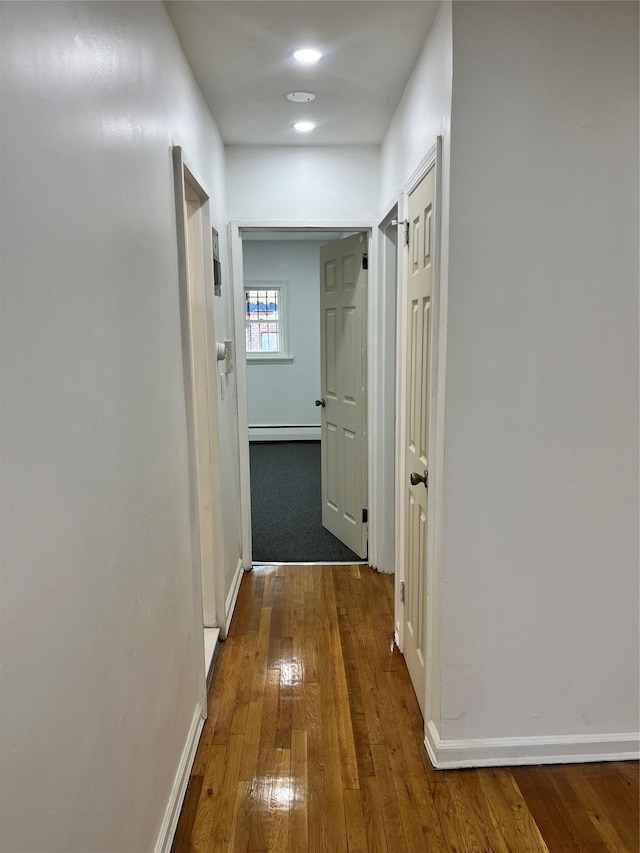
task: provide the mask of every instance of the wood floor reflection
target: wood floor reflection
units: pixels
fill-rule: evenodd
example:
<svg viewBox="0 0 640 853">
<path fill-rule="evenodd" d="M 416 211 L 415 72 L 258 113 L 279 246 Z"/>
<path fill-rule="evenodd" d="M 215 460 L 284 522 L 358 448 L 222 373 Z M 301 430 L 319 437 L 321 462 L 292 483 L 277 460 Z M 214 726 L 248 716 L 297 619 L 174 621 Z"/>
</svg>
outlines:
<svg viewBox="0 0 640 853">
<path fill-rule="evenodd" d="M 209 715 L 201 738 L 173 846 L 173 852 L 266 851 L 348 851 L 401 853 L 419 851 L 449 851 L 498 853 L 528 851 L 638 852 L 638 764 L 632 763 L 454 771 L 433 771 L 423 746 L 423 723 L 403 659 L 393 644 L 393 578 L 360 566 L 282 566 L 259 568 L 244 576 L 228 640 L 221 647 L 209 695 Z"/>
</svg>

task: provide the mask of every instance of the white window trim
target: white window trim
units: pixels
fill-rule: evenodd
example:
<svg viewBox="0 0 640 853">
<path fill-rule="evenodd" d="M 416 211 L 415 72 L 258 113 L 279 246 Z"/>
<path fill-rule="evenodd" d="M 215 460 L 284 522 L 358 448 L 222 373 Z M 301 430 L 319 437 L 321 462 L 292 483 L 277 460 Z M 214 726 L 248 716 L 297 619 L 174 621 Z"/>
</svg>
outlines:
<svg viewBox="0 0 640 853">
<path fill-rule="evenodd" d="M 289 338 L 288 331 L 289 300 L 288 295 L 288 281 L 283 279 L 246 279 L 244 283 L 244 290 L 278 289 L 281 295 L 279 299 L 281 318 L 278 322 L 281 344 L 281 348 L 278 352 L 252 353 L 246 352 L 246 360 L 248 364 L 291 364 L 294 360 L 293 355 L 289 352 L 288 345 Z M 244 317 L 244 325 L 246 330 L 246 316 Z"/>
</svg>

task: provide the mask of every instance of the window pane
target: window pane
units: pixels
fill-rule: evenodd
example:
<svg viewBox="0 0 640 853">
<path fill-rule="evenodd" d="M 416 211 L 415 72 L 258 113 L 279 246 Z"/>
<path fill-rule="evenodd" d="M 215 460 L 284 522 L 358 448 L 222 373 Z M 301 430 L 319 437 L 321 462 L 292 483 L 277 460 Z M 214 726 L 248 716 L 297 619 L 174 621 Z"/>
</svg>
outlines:
<svg viewBox="0 0 640 853">
<path fill-rule="evenodd" d="M 245 290 L 246 316 L 246 320 L 275 320 L 279 319 L 279 291 L 276 289 L 266 289 L 264 290 L 250 289 Z"/>
<path fill-rule="evenodd" d="M 281 342 L 280 331 L 280 288 L 267 288 L 261 289 L 245 288 L 246 353 L 280 353 Z"/>
<path fill-rule="evenodd" d="M 278 341 L 278 334 L 270 332 L 261 332 L 261 351 L 266 352 L 277 352 L 279 348 Z"/>
<path fill-rule="evenodd" d="M 247 324 L 246 333 L 246 352 L 279 352 L 279 323 L 251 322 Z"/>
</svg>

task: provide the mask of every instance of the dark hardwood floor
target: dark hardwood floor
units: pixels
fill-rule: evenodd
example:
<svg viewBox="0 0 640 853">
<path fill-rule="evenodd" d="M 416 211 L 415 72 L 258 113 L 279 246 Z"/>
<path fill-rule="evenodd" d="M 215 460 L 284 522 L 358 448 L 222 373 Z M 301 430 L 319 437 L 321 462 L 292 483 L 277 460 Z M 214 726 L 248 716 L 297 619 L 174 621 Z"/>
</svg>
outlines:
<svg viewBox="0 0 640 853">
<path fill-rule="evenodd" d="M 261 851 L 347 851 L 400 853 L 426 851 L 518 853 L 522 851 L 638 853 L 639 771 L 637 762 L 447 771 L 432 769 L 423 745 L 423 723 L 402 656 L 392 642 L 393 578 L 360 566 L 282 566 L 257 569 L 244 576 L 229 637 L 221 648 L 209 695 L 209 714 L 199 746 L 173 846 L 173 852 Z"/>
</svg>

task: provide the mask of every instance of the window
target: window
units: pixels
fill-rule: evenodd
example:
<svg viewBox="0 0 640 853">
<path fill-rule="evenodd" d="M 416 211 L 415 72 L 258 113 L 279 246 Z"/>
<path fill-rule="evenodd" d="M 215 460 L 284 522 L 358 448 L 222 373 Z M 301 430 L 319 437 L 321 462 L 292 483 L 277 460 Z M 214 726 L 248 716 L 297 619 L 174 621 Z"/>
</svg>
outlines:
<svg viewBox="0 0 640 853">
<path fill-rule="evenodd" d="M 286 282 L 247 282 L 244 289 L 245 297 L 245 319 L 246 351 L 248 361 L 292 361 L 287 352 L 285 316 Z"/>
</svg>

